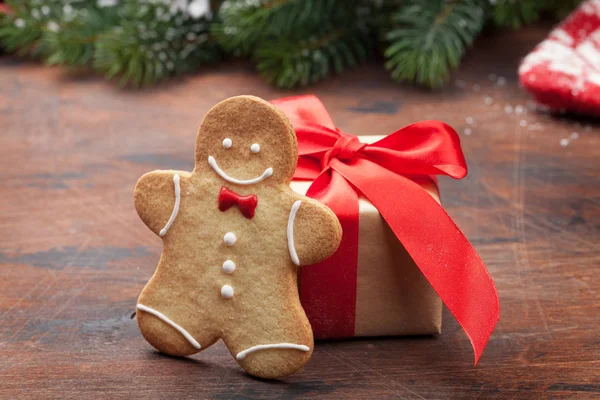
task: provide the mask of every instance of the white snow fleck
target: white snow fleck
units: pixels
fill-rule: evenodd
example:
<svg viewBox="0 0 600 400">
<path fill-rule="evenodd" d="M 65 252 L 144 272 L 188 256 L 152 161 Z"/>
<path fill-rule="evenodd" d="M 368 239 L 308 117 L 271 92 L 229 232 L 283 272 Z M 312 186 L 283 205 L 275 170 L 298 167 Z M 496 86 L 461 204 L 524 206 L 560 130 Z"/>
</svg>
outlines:
<svg viewBox="0 0 600 400">
<path fill-rule="evenodd" d="M 472 125 L 474 123 L 474 119 L 473 118 L 469 116 L 469 117 L 466 118 L 466 123 L 470 125 Z"/>
<path fill-rule="evenodd" d="M 117 5 L 119 1 L 120 0 L 98 0 L 97 2 L 97 6 L 102 8 L 103 7 L 112 7 Z"/>
<path fill-rule="evenodd" d="M 169 10 L 170 14 L 174 15 L 178 13 L 180 11 L 186 11 L 187 6 L 187 0 L 171 0 L 171 5 Z"/>
<path fill-rule="evenodd" d="M 575 140 L 579 138 L 579 133 L 577 132 L 572 132 L 570 136 L 570 140 L 571 139 Z"/>
<path fill-rule="evenodd" d="M 543 130 L 543 125 L 539 123 L 536 123 L 528 125 L 528 130 L 531 131 L 539 130 Z"/>
<path fill-rule="evenodd" d="M 473 87 L 473 91 L 478 92 L 480 91 L 481 87 L 479 84 L 474 84 Z"/>
<path fill-rule="evenodd" d="M 500 86 L 504 86 L 506 83 L 506 79 L 503 77 L 498 77 L 497 81 L 496 83 Z"/>
<path fill-rule="evenodd" d="M 464 130 L 464 134 L 468 136 L 472 134 L 472 129 L 470 128 L 465 128 Z"/>
<path fill-rule="evenodd" d="M 58 32 L 60 28 L 57 22 L 53 21 L 49 21 L 47 25 L 47 29 L 52 32 Z"/>
<path fill-rule="evenodd" d="M 14 21 L 14 23 L 15 27 L 19 28 L 23 28 L 25 25 L 25 21 L 23 19 L 19 18 Z"/>
<path fill-rule="evenodd" d="M 561 147 L 567 147 L 569 144 L 569 139 L 565 138 L 564 138 L 560 140 L 560 143 L 559 141 Z"/>
<path fill-rule="evenodd" d="M 505 113 L 510 114 L 513 112 L 513 107 L 510 105 L 506 105 L 504 109 Z"/>
<path fill-rule="evenodd" d="M 519 123 L 520 126 L 522 127 L 526 127 L 527 125 L 527 121 L 525 120 L 521 120 Z"/>
<path fill-rule="evenodd" d="M 210 16 L 211 12 L 210 7 L 210 0 L 193 0 L 189 5 L 187 10 L 190 16 L 194 18 L 198 18 L 206 16 Z"/>
<path fill-rule="evenodd" d="M 520 115 L 521 114 L 525 111 L 524 107 L 521 105 L 517 105 L 514 110 L 516 114 Z"/>
<path fill-rule="evenodd" d="M 493 98 L 489 96 L 486 96 L 484 99 L 484 104 L 489 106 L 490 105 L 493 103 Z"/>
</svg>

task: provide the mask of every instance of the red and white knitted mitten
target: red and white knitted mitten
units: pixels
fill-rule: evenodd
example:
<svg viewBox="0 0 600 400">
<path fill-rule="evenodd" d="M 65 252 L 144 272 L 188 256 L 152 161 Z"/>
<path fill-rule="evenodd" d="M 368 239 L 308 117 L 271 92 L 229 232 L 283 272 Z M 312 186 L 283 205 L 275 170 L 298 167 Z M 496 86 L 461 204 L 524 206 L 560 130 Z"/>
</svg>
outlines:
<svg viewBox="0 0 600 400">
<path fill-rule="evenodd" d="M 589 0 L 583 3 L 544 40 L 529 54 L 523 60 L 519 68 L 519 75 L 521 83 L 534 97 L 538 103 L 546 106 L 555 111 L 567 111 L 600 116 L 600 0 Z"/>
</svg>

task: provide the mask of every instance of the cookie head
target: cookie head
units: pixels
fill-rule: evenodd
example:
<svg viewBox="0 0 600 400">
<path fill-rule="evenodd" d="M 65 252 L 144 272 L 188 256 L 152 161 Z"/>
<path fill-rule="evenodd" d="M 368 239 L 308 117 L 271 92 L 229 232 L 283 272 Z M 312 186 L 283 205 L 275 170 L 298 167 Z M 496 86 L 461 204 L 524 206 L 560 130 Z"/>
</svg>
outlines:
<svg viewBox="0 0 600 400">
<path fill-rule="evenodd" d="M 222 101 L 211 109 L 204 118 L 198 133 L 196 143 L 195 171 L 214 174 L 230 184 L 245 185 L 274 184 L 288 184 L 295 170 L 297 161 L 297 142 L 293 128 L 283 113 L 264 100 L 251 96 L 238 96 Z"/>
</svg>

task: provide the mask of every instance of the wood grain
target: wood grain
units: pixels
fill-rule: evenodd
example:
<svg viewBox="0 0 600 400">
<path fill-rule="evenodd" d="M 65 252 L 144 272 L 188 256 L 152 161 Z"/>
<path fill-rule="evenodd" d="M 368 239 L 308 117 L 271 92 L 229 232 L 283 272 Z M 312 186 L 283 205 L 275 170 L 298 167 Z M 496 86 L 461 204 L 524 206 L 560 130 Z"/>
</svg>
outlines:
<svg viewBox="0 0 600 400">
<path fill-rule="evenodd" d="M 446 310 L 440 337 L 386 338 L 320 342 L 305 370 L 279 383 L 251 379 L 240 370 L 221 343 L 185 361 L 159 355 L 142 339 L 132 315 L 137 295 L 152 274 L 160 254 L 160 242 L 137 217 L 132 204 L 132 190 L 139 175 L 156 168 L 192 169 L 194 137 L 201 117 L 215 103 L 232 95 L 251 94 L 270 99 L 289 94 L 268 87 L 242 63 L 224 64 L 178 82 L 147 91 L 122 91 L 96 77 L 71 74 L 4 56 L 0 64 L 0 398 L 182 398 L 350 398 L 354 399 L 545 398 L 600 398 L 600 169 L 600 127 L 597 121 L 552 116 L 534 111 L 526 94 L 517 86 L 517 62 L 551 29 L 548 24 L 518 32 L 490 32 L 477 42 L 450 87 L 435 93 L 393 83 L 378 64 L 368 65 L 301 92 L 318 94 L 341 130 L 357 134 L 385 134 L 414 121 L 431 118 L 444 120 L 459 130 L 470 169 L 469 177 L 462 181 L 441 180 L 442 202 L 487 263 L 501 297 L 501 320 L 478 367 L 473 367 L 469 341 Z M 580 135 L 565 148 L 558 143 L 574 132 Z M 522 114 L 507 113 L 508 107 L 522 109 Z"/>
</svg>

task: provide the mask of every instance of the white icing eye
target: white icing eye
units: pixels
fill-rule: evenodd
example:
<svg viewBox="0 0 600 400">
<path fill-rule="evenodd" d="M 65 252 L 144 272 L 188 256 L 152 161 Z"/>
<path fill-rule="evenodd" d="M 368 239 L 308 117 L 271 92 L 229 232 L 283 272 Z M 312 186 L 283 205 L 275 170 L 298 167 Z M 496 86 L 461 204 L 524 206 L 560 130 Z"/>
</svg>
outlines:
<svg viewBox="0 0 600 400">
<path fill-rule="evenodd" d="M 223 147 L 226 149 L 228 149 L 232 147 L 232 140 L 229 138 L 225 138 L 222 143 Z"/>
<path fill-rule="evenodd" d="M 260 151 L 260 145 L 257 143 L 255 143 L 251 145 L 250 149 L 252 153 L 259 153 Z"/>
</svg>

